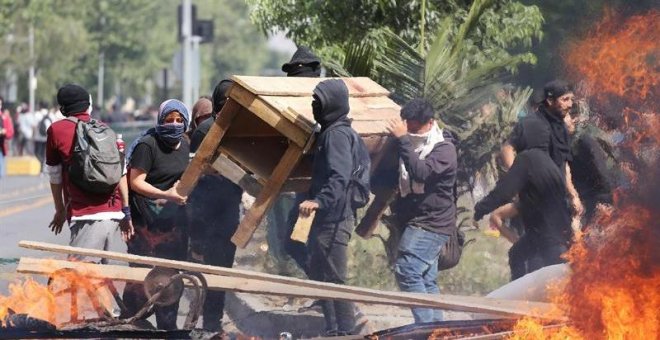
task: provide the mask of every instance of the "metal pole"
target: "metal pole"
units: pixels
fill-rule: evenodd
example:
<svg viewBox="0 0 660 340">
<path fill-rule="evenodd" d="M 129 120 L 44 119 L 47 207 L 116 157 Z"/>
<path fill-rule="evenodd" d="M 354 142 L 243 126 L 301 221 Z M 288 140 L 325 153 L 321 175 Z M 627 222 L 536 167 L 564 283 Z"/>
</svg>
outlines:
<svg viewBox="0 0 660 340">
<path fill-rule="evenodd" d="M 192 57 L 191 48 L 192 26 L 192 7 L 191 0 L 182 0 L 182 26 L 181 30 L 182 34 L 183 74 L 183 80 L 182 84 L 183 90 L 183 102 L 190 107 L 192 104 L 192 74 L 191 61 Z"/>
<path fill-rule="evenodd" d="M 100 51 L 99 56 L 98 80 L 97 100 L 96 101 L 98 106 L 100 107 L 101 113 L 103 112 L 104 104 L 104 51 Z"/>
<path fill-rule="evenodd" d="M 29 108 L 31 112 L 35 112 L 35 92 L 37 84 L 35 74 L 35 67 L 34 44 L 34 30 L 33 25 L 30 25 L 29 30 L 29 38 L 28 36 L 29 44 L 29 56 L 30 60 L 29 77 Z"/>
<path fill-rule="evenodd" d="M 192 100 L 194 101 L 199 98 L 200 90 L 200 69 L 201 65 L 200 60 L 200 45 L 201 37 L 197 36 L 192 36 L 192 64 L 191 68 L 192 78 Z"/>
</svg>

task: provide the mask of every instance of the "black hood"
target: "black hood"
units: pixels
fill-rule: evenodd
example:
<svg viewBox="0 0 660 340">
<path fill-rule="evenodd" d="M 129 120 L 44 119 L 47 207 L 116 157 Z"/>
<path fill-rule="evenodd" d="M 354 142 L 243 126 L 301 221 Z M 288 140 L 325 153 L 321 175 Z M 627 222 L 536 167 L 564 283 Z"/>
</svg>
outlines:
<svg viewBox="0 0 660 340">
<path fill-rule="evenodd" d="M 330 79 L 320 82 L 313 91 L 315 101 L 319 104 L 312 103 L 315 120 L 320 124 L 322 128 L 326 128 L 333 123 L 346 117 L 350 110 L 348 89 L 343 81 L 339 79 Z"/>
<path fill-rule="evenodd" d="M 282 69 L 288 76 L 301 76 L 318 77 L 320 73 L 320 59 L 305 46 L 300 46 L 294 54 L 288 63 L 283 64 Z"/>
</svg>

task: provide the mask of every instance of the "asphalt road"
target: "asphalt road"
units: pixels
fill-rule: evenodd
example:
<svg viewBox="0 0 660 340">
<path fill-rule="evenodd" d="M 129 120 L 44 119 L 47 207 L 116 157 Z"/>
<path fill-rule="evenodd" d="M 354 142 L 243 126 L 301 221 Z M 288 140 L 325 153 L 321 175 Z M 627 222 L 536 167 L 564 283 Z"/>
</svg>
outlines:
<svg viewBox="0 0 660 340">
<path fill-rule="evenodd" d="M 18 247 L 18 242 L 22 240 L 29 240 L 68 245 L 69 232 L 66 227 L 60 235 L 55 235 L 47 228 L 53 216 L 54 209 L 47 177 L 35 176 L 7 176 L 0 179 L 0 294 L 7 294 L 7 284 L 14 278 L 13 274 L 17 261 L 21 256 L 63 258 L 63 255 L 57 255 Z"/>
</svg>

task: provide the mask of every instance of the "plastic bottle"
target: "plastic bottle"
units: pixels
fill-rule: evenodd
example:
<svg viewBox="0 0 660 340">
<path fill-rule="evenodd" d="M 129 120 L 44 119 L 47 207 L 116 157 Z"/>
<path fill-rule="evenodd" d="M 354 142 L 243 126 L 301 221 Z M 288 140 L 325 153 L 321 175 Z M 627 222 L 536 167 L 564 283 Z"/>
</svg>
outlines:
<svg viewBox="0 0 660 340">
<path fill-rule="evenodd" d="M 122 155 L 124 155 L 125 149 L 125 143 L 123 139 L 122 138 L 122 134 L 117 134 L 117 139 L 116 141 L 117 147 L 119 151 Z"/>
</svg>

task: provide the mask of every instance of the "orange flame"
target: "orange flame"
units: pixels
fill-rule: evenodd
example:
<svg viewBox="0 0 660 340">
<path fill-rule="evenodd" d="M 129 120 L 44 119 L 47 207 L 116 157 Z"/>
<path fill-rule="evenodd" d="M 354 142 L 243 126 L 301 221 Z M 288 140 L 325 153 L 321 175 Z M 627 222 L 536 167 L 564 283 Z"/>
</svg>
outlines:
<svg viewBox="0 0 660 340">
<path fill-rule="evenodd" d="M 94 303 L 109 311 L 112 306 L 112 295 L 108 290 L 100 288 L 99 281 L 90 278 L 100 276 L 86 271 L 76 271 L 62 270 L 58 271 L 56 266 L 52 264 L 53 270 L 49 285 L 43 285 L 30 277 L 10 284 L 8 297 L 0 295 L 0 326 L 5 326 L 6 317 L 10 314 L 10 310 L 18 314 L 26 314 L 31 317 L 47 321 L 58 327 L 73 321 L 72 316 L 77 315 L 82 318 L 91 316 L 95 318 L 99 317 L 94 307 Z M 70 288 L 75 286 L 77 304 L 72 302 L 72 294 Z"/>
<path fill-rule="evenodd" d="M 652 11 L 644 15 L 633 16 L 623 22 L 610 12 L 596 27 L 590 36 L 575 44 L 565 56 L 570 73 L 582 79 L 590 91 L 592 101 L 602 118 L 616 120 L 618 130 L 626 137 L 620 146 L 622 172 L 631 180 L 632 190 L 617 189 L 613 210 L 600 212 L 585 233 L 577 240 L 566 256 L 573 271 L 564 289 L 553 296 L 553 302 L 563 307 L 571 325 L 551 333 L 535 320 L 525 318 L 516 324 L 514 339 L 660 339 L 660 237 L 658 228 L 660 217 L 659 197 L 660 189 L 658 150 L 660 139 L 660 119 L 658 115 L 658 40 L 660 36 L 660 12 Z"/>
</svg>

